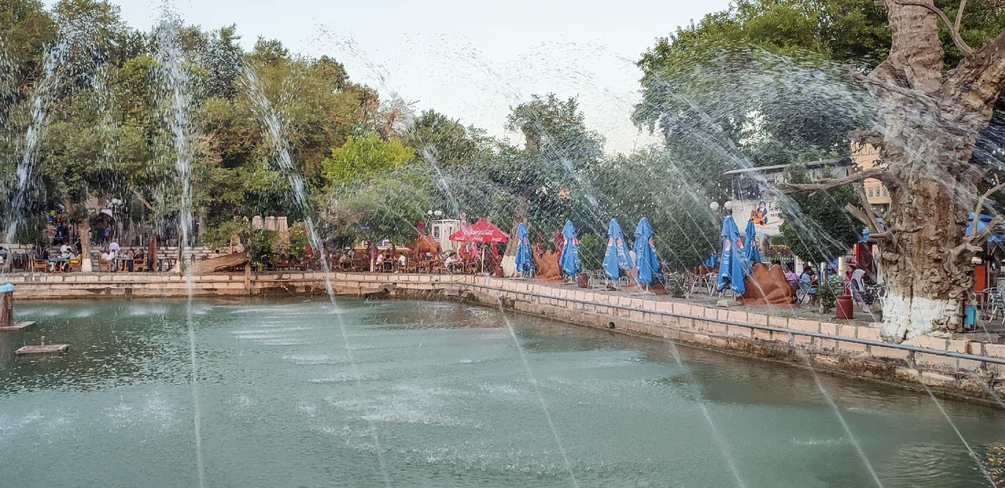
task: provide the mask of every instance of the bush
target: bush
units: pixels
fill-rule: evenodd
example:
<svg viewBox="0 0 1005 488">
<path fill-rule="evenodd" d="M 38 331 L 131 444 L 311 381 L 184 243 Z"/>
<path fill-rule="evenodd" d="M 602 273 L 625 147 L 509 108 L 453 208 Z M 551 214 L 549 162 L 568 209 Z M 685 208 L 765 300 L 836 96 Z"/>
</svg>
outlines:
<svg viewBox="0 0 1005 488">
<path fill-rule="evenodd" d="M 252 229 L 247 219 L 241 218 L 237 218 L 221 223 L 214 227 L 207 230 L 203 238 L 203 242 L 209 247 L 214 248 L 222 248 L 230 246 L 231 237 L 237 235 L 244 243 L 244 236 Z"/>
<path fill-rule="evenodd" d="M 584 234 L 580 236 L 579 245 L 579 254 L 580 260 L 583 264 L 585 269 L 597 269 L 601 268 L 606 250 L 607 238 L 593 234 Z"/>
</svg>

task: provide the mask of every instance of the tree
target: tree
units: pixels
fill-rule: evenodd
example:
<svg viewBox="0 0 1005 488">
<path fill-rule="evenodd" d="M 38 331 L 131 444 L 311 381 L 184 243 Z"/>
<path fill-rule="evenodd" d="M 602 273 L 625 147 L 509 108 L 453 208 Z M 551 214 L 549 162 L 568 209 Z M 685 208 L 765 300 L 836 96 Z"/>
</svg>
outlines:
<svg viewBox="0 0 1005 488">
<path fill-rule="evenodd" d="M 483 146 L 477 135 L 463 126 L 459 121 L 451 119 L 433 110 L 427 110 L 415 119 L 407 137 L 408 145 L 417 149 L 423 158 L 434 161 L 440 167 L 466 163 L 480 156 L 484 156 Z"/>
<path fill-rule="evenodd" d="M 889 291 L 884 310 L 883 334 L 898 341 L 932 330 L 962 330 L 963 307 L 974 302 L 971 257 L 981 249 L 979 245 L 1003 220 L 1000 216 L 982 232 L 966 237 L 967 214 L 984 211 L 988 195 L 1002 188 L 996 185 L 989 193 L 977 194 L 983 171 L 971 163 L 976 140 L 990 124 L 996 103 L 1005 88 L 1005 30 L 998 26 L 995 38 L 974 49 L 960 34 L 966 1 L 959 3 L 955 22 L 930 1 L 885 0 L 892 40 L 889 57 L 869 73 L 858 77 L 876 98 L 880 130 L 862 136 L 881 145 L 882 167 L 829 183 L 799 186 L 803 190 L 820 190 L 838 184 L 855 183 L 871 177 L 880 179 L 889 188 L 892 202 L 882 227 L 870 210 L 847 209 L 869 227 L 872 238 L 880 241 L 882 277 Z M 946 52 L 939 32 L 944 28 L 963 57 L 952 69 L 946 70 Z M 1005 12 L 997 11 L 998 18 L 1005 18 Z"/>
<path fill-rule="evenodd" d="M 322 163 L 324 180 L 329 188 L 336 188 L 349 186 L 371 178 L 381 173 L 389 174 L 413 157 L 414 153 L 411 148 L 405 147 L 398 139 L 393 139 L 389 142 L 382 141 L 376 133 L 371 132 L 360 138 L 350 136 L 343 146 L 331 150 L 331 156 Z"/>
<path fill-rule="evenodd" d="M 709 147 L 728 153 L 738 149 L 735 159 L 743 164 L 767 162 L 778 157 L 759 158 L 757 148 L 790 148 L 788 159 L 795 159 L 801 151 L 823 152 L 846 151 L 849 139 L 881 145 L 883 166 L 837 181 L 792 187 L 796 190 L 820 191 L 877 177 L 890 189 L 892 204 L 881 228 L 870 208 L 847 207 L 881 242 L 881 274 L 890 294 L 884 309 L 884 335 L 897 341 L 931 330 L 961 330 L 962 308 L 973 302 L 970 259 L 981 236 L 964 239 L 967 214 L 988 201 L 977 192 L 985 169 L 972 164 L 977 140 L 987 141 L 987 131 L 1005 82 L 1005 10 L 991 2 L 956 3 L 939 2 L 947 11 L 939 10 L 931 0 L 885 0 L 873 8 L 871 0 L 852 0 L 831 2 L 748 0 L 729 11 L 707 17 L 699 25 L 679 30 L 672 39 L 664 40 L 643 57 L 645 102 L 636 109 L 636 121 L 665 129 L 664 133 L 687 126 L 678 120 L 695 114 L 716 124 L 725 143 Z M 722 45 L 749 41 L 761 48 L 720 55 Z M 831 61 L 847 62 L 863 90 L 850 84 Z M 681 77 L 688 62 L 700 64 L 712 60 L 710 70 L 692 69 L 693 78 Z M 769 42 L 747 36 L 758 24 Z M 782 18 L 790 19 L 774 34 L 762 26 L 779 25 Z M 786 136 L 789 126 L 798 137 Z M 859 127 L 874 130 L 846 132 Z M 888 31 L 877 30 L 885 21 Z"/>
</svg>

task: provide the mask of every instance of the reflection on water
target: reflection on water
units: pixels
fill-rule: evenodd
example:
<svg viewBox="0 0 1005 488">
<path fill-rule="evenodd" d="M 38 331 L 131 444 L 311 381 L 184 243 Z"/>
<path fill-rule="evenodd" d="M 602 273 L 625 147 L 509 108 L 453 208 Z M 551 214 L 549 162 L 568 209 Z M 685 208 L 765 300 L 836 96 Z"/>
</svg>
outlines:
<svg viewBox="0 0 1005 488">
<path fill-rule="evenodd" d="M 393 486 L 510 487 L 569 486 L 569 479 L 498 309 L 433 302 L 344 302 L 345 318 L 367 395 L 361 398 L 353 382 L 337 325 L 326 311 L 327 301 L 196 303 L 207 484 L 214 486 L 379 486 L 383 484 L 367 422 L 377 425 Z M 581 486 L 728 486 L 733 482 L 694 398 L 701 394 L 749 487 L 839 487 L 868 485 L 871 480 L 807 371 L 687 348 L 681 352 L 698 388 L 689 387 L 686 373 L 673 362 L 665 343 L 515 315 L 511 317 Z M 193 448 L 184 301 L 18 303 L 18 318 L 40 321 L 36 328 L 0 336 L 0 459 L 6 486 L 137 486 L 188 486 L 197 481 Z M 929 397 L 918 394 L 832 377 L 822 377 L 886 487 L 983 486 L 987 484 Z M 997 479 L 1002 479 L 1005 431 L 999 411 L 948 401 L 945 407 Z M 48 358 L 16 358 L 12 351 L 43 336 L 50 342 L 71 343 L 69 354 Z"/>
</svg>

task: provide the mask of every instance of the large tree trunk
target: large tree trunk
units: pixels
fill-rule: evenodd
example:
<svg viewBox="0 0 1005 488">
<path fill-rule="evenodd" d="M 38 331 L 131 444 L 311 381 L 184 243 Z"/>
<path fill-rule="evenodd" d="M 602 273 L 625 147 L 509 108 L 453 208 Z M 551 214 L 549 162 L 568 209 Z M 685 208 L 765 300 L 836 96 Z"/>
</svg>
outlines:
<svg viewBox="0 0 1005 488">
<path fill-rule="evenodd" d="M 883 223 L 886 229 L 880 242 L 880 272 L 889 293 L 883 309 L 883 332 L 887 338 L 898 341 L 931 331 L 961 331 L 963 307 L 974 302 L 971 256 L 976 248 L 965 235 L 968 215 L 979 201 L 976 190 L 981 174 L 970 163 L 976 136 L 989 124 L 993 106 L 1005 83 L 1005 34 L 986 45 L 947 74 L 943 71 L 944 55 L 939 34 L 939 13 L 930 0 L 885 0 L 892 36 L 890 56 L 863 80 L 877 99 L 883 162 L 886 170 L 880 179 L 889 187 L 892 203 Z M 905 5 L 914 1 L 925 5 Z"/>
</svg>

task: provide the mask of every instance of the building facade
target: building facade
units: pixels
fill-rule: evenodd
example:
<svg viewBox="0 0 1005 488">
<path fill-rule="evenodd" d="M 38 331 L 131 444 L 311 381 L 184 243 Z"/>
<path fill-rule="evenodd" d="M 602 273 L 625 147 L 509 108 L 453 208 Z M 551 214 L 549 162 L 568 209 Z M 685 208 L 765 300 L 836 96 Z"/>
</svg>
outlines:
<svg viewBox="0 0 1005 488">
<path fill-rule="evenodd" d="M 879 180 L 870 178 L 863 182 L 867 200 L 874 209 L 880 212 L 885 212 L 890 209 L 891 201 L 888 190 Z M 880 149 L 874 145 L 853 143 L 851 147 L 852 153 L 852 159 L 857 167 L 862 170 L 874 168 L 881 164 L 880 153 Z"/>
<path fill-rule="evenodd" d="M 742 229 L 749 220 L 753 220 L 758 234 L 771 237 L 780 235 L 780 227 L 783 222 L 782 211 L 782 203 L 779 199 L 779 186 L 786 182 L 786 170 L 793 166 L 798 165 L 803 167 L 812 182 L 825 178 L 840 178 L 850 175 L 855 166 L 851 158 L 823 160 L 785 165 L 778 165 L 737 169 L 725 172 L 732 180 L 732 198 L 728 206 L 738 226 Z"/>
</svg>

